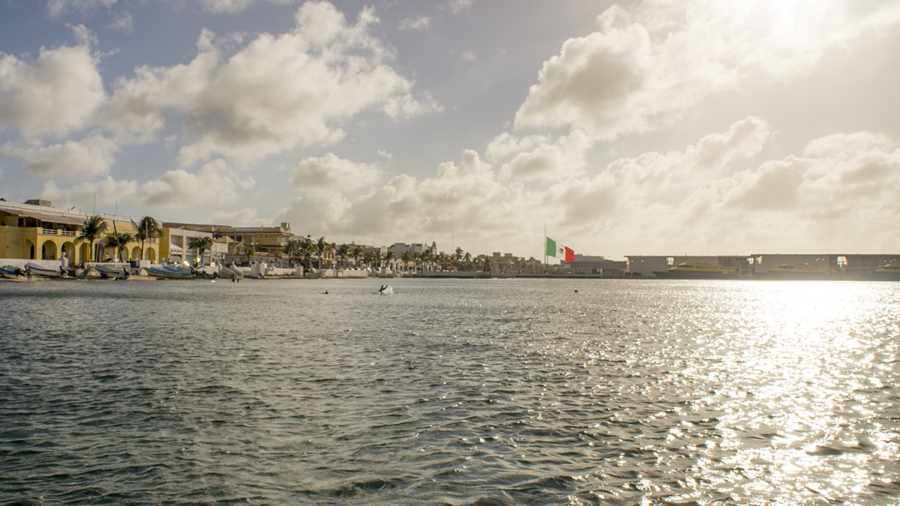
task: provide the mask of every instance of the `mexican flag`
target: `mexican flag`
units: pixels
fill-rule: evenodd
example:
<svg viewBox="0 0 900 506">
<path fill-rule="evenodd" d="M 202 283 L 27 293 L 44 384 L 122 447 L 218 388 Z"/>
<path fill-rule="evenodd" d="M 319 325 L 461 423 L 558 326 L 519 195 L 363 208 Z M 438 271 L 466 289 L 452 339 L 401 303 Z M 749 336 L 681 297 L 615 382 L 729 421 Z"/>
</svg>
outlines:
<svg viewBox="0 0 900 506">
<path fill-rule="evenodd" d="M 558 243 L 546 236 L 546 255 L 552 257 L 557 258 L 561 261 L 570 262 L 574 261 L 574 250 Z"/>
</svg>

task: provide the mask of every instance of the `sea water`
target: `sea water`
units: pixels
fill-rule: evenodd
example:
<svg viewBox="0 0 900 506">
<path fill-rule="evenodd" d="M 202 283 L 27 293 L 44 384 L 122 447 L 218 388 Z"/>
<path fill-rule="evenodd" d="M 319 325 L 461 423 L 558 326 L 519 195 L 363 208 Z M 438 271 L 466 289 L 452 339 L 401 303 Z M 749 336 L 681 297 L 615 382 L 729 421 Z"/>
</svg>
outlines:
<svg viewBox="0 0 900 506">
<path fill-rule="evenodd" d="M 900 283 L 816 282 L 565 280 L 390 280 L 394 295 L 377 295 L 382 280 L 48 282 L 0 283 L 0 504 L 435 504 L 462 505 L 564 504 L 637 505 L 666 504 L 894 504 L 900 501 L 900 325 Z"/>
</svg>

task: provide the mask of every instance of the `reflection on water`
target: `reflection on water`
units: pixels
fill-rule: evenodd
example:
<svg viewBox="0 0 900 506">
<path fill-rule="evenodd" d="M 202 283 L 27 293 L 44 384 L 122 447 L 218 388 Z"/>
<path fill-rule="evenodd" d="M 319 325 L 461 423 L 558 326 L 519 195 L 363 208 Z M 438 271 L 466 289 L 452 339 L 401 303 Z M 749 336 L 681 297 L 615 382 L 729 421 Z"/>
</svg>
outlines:
<svg viewBox="0 0 900 506">
<path fill-rule="evenodd" d="M 895 504 L 900 496 L 900 422 L 897 351 L 900 284 L 835 282 L 663 282 L 612 280 L 393 280 L 395 295 L 378 296 L 378 280 L 247 282 L 241 284 L 196 282 L 113 283 L 93 282 L 2 284 L 0 296 L 11 311 L 0 331 L 0 502 L 120 504 L 239 502 L 245 504 Z"/>
</svg>

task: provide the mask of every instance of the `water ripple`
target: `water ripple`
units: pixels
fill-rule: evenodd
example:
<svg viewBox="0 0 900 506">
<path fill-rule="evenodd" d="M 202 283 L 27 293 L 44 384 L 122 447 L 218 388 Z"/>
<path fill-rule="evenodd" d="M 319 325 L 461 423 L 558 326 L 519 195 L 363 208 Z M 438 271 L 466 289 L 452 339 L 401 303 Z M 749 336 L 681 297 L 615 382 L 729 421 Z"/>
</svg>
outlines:
<svg viewBox="0 0 900 506">
<path fill-rule="evenodd" d="M 11 310 L 0 330 L 0 504 L 444 504 L 449 505 L 612 504 L 895 504 L 900 496 L 900 404 L 898 354 L 900 285 L 893 283 L 769 282 L 652 282 L 617 280 L 393 280 L 394 296 L 377 296 L 372 281 L 249 281 L 239 284 L 178 281 L 149 283 L 55 282 L 4 285 L 0 295 Z"/>
</svg>

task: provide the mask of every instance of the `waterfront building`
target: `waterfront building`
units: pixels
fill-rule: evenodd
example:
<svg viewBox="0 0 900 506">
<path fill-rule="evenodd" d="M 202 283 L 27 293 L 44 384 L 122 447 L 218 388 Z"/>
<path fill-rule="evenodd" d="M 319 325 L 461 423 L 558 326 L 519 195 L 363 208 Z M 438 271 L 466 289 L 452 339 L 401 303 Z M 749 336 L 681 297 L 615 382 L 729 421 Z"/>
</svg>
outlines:
<svg viewBox="0 0 900 506">
<path fill-rule="evenodd" d="M 49 200 L 30 200 L 22 204 L 0 200 L 0 257 L 11 259 L 44 260 L 60 260 L 64 251 L 70 265 L 80 264 L 91 259 L 98 261 L 117 259 L 121 261 L 139 260 L 141 256 L 141 241 L 132 240 L 117 247 L 105 247 L 102 239 L 95 241 L 93 255 L 89 241 L 78 240 L 86 220 L 93 216 L 101 216 L 107 227 L 105 235 L 114 233 L 134 235 L 136 231 L 132 219 L 128 217 L 80 211 L 74 207 L 66 210 L 54 208 Z M 144 240 L 143 259 L 156 260 L 160 250 L 159 239 Z"/>
<path fill-rule="evenodd" d="M 181 263 L 192 265 L 196 262 L 206 266 L 216 261 L 223 261 L 228 249 L 227 242 L 215 238 L 212 233 L 189 229 L 168 227 L 164 223 L 160 240 L 161 257 L 170 262 Z M 188 247 L 192 240 L 204 237 L 213 238 L 211 249 L 201 252 Z"/>
<path fill-rule="evenodd" d="M 420 254 L 424 251 L 425 247 L 422 243 L 414 243 L 410 244 L 402 243 L 395 243 L 387 249 L 392 252 L 393 252 L 396 257 L 401 257 L 404 253 L 408 251 L 412 254 Z"/>
<path fill-rule="evenodd" d="M 283 223 L 279 226 L 271 227 L 234 227 L 225 225 L 181 223 L 167 222 L 162 225 L 166 228 L 205 233 L 210 235 L 214 241 L 212 253 L 212 259 L 227 263 L 240 263 L 247 258 L 249 250 L 253 248 L 254 254 L 258 261 L 267 261 L 273 264 L 277 263 L 285 258 L 283 251 L 289 240 L 298 239 L 293 234 L 289 223 Z M 184 251 L 193 236 L 188 234 L 180 241 L 180 246 Z M 196 256 L 194 252 L 183 251 L 185 259 L 192 259 Z"/>
<path fill-rule="evenodd" d="M 692 262 L 696 263 L 714 265 L 729 268 L 734 268 L 738 270 L 738 275 L 742 277 L 749 277 L 753 275 L 754 264 L 751 258 L 747 255 L 701 256 L 688 256 L 665 255 L 661 256 L 626 256 L 627 272 L 633 275 L 648 276 L 654 276 L 653 271 L 666 271 L 682 264 Z"/>
<path fill-rule="evenodd" d="M 571 262 L 561 262 L 561 267 L 568 270 L 572 273 L 591 275 L 623 275 L 627 268 L 627 262 L 610 260 L 606 259 L 602 256 L 593 256 L 578 254 L 574 254 L 575 259 Z"/>
</svg>

